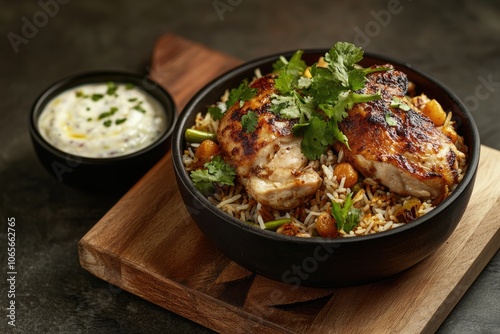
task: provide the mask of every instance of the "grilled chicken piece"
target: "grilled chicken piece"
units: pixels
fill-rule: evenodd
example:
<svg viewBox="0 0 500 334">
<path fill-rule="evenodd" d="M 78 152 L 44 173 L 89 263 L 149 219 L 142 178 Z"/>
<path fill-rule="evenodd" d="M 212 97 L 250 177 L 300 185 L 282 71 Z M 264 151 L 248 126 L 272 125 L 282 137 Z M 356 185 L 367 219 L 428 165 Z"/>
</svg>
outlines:
<svg viewBox="0 0 500 334">
<path fill-rule="evenodd" d="M 218 140 L 225 155 L 231 159 L 230 163 L 236 168 L 237 176 L 250 195 L 259 202 L 276 209 L 283 210 L 290 209 L 298 206 L 306 199 L 316 192 L 322 181 L 318 174 L 311 168 L 307 167 L 308 159 L 301 153 L 301 139 L 293 136 L 292 131 L 293 121 L 283 119 L 269 111 L 271 100 L 271 95 L 276 92 L 274 86 L 274 78 L 271 74 L 255 80 L 250 86 L 259 90 L 256 96 L 242 105 L 237 103 L 227 110 L 219 124 L 217 134 Z M 241 120 L 250 110 L 258 114 L 258 124 L 255 131 L 248 133 L 242 127 Z"/>
<path fill-rule="evenodd" d="M 361 92 L 371 94 L 381 92 L 382 96 L 380 100 L 357 104 L 348 112 L 348 116 L 339 125 L 340 130 L 345 134 L 348 139 L 350 150 L 342 144 L 337 144 L 337 149 L 343 148 L 346 160 L 352 163 L 366 177 L 372 177 L 393 191 L 403 196 L 411 195 L 423 199 L 433 199 L 435 203 L 439 202 L 443 199 L 451 185 L 457 182 L 459 165 L 461 160 L 465 159 L 465 155 L 457 149 L 450 139 L 439 129 L 435 126 L 431 120 L 404 98 L 408 88 L 408 80 L 405 74 L 396 70 L 390 65 L 384 65 L 392 69 L 385 72 L 377 72 L 368 75 L 366 86 Z M 407 111 L 390 105 L 394 97 L 401 99 L 411 108 Z M 397 125 L 390 126 L 386 120 L 386 115 L 395 120 Z"/>
</svg>

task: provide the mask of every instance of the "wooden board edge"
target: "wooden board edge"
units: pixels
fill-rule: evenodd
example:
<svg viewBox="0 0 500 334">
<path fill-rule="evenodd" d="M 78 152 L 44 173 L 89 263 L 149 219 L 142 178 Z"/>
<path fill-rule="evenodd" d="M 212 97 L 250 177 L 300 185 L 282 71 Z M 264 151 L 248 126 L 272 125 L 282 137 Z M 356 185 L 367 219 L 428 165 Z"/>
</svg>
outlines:
<svg viewBox="0 0 500 334">
<path fill-rule="evenodd" d="M 249 329 L 256 332 L 277 333 L 294 333 L 286 328 L 247 312 L 235 306 L 227 304 L 222 301 L 169 279 L 153 273 L 145 273 L 144 269 L 128 261 L 118 259 L 104 250 L 96 250 L 90 251 L 92 245 L 81 241 L 79 245 L 80 265 L 91 274 L 130 293 L 208 328 L 223 333 L 247 333 Z"/>
<path fill-rule="evenodd" d="M 151 78 L 157 82 L 170 93 L 175 101 L 179 114 L 194 94 L 206 84 L 227 71 L 236 67 L 242 63 L 242 61 L 234 57 L 220 53 L 201 44 L 170 33 L 162 35 L 156 42 L 151 59 Z M 184 68 L 185 62 L 185 57 L 189 57 L 193 63 L 198 64 L 198 71 L 202 71 L 205 79 L 200 81 L 200 77 L 192 78 L 187 74 Z M 185 90 L 184 85 L 189 85 L 193 87 Z M 164 64 L 170 64 L 166 68 Z"/>
<path fill-rule="evenodd" d="M 454 287 L 450 289 L 450 293 L 442 303 L 423 328 L 421 333 L 435 333 L 443 322 L 481 273 L 494 256 L 500 249 L 500 229 L 497 229 L 489 238 L 483 248 L 481 248 L 467 267 L 461 278 Z M 482 220 L 488 219 L 492 216 L 496 217 L 500 216 L 500 197 L 496 202 Z M 476 231 L 467 241 L 463 248 L 468 248 L 466 244 L 477 243 L 476 238 L 480 237 L 483 232 L 479 233 Z M 488 238 L 488 234 L 485 238 Z"/>
<path fill-rule="evenodd" d="M 104 249 L 100 249 L 87 240 L 81 239 L 78 244 L 79 263 L 81 267 L 93 275 L 105 281 L 118 287 L 122 286 L 121 277 L 121 267 L 120 260 L 112 253 Z"/>
</svg>

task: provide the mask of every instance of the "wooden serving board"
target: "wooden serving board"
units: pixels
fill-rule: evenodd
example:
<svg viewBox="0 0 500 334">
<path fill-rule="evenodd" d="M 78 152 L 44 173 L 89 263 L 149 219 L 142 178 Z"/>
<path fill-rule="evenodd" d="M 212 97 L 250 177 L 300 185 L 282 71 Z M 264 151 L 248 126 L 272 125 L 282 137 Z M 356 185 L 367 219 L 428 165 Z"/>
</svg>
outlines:
<svg viewBox="0 0 500 334">
<path fill-rule="evenodd" d="M 323 332 L 350 333 L 430 333 L 436 330 L 499 248 L 500 240 L 500 188 L 491 186 L 491 181 L 500 179 L 500 152 L 483 146 L 477 180 L 471 200 L 462 220 L 448 241 L 432 255 L 417 265 L 394 277 L 372 284 L 340 289 L 321 289 L 297 287 L 269 280 L 245 270 L 225 257 L 201 234 L 185 208 L 177 188 L 170 152 L 150 170 L 79 242 L 79 254 L 81 266 L 96 276 L 134 294 L 216 331 L 230 333 L 264 332 L 269 333 Z M 152 60 L 152 76 L 172 94 L 180 110 L 194 93 L 215 76 L 239 63 L 236 59 L 218 53 L 193 42 L 168 34 L 157 41 Z"/>
</svg>

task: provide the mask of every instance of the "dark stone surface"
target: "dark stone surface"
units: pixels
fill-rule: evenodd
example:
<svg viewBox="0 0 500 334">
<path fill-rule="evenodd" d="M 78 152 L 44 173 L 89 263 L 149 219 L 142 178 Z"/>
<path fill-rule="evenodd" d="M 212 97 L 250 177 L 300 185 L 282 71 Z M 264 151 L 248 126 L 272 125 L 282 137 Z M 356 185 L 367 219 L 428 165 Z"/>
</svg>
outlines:
<svg viewBox="0 0 500 334">
<path fill-rule="evenodd" d="M 16 223 L 16 333 L 106 333 L 211 332 L 205 328 L 97 279 L 82 269 L 78 264 L 77 242 L 122 195 L 90 195 L 65 187 L 49 177 L 36 160 L 26 127 L 30 108 L 37 95 L 51 83 L 71 74 L 88 70 L 117 69 L 146 73 L 155 40 L 166 32 L 173 32 L 245 60 L 268 54 L 297 48 L 328 47 L 338 40 L 356 42 L 369 51 L 384 54 L 409 63 L 431 74 L 448 86 L 470 107 L 479 128 L 483 144 L 500 150 L 499 92 L 500 85 L 500 3 L 492 1 L 373 1 L 369 3 L 358 0 L 348 2 L 302 1 L 218 1 L 235 5 L 222 14 L 216 10 L 213 1 L 132 1 L 60 0 L 59 8 L 48 7 L 51 15 L 44 14 L 43 4 L 53 4 L 55 0 L 3 2 L 0 14 L 1 29 L 0 70 L 2 85 L 0 104 L 0 209 L 3 228 L 0 232 L 2 275 L 2 300 L 3 317 L 0 332 L 12 332 L 14 328 L 7 326 L 6 252 L 7 217 L 16 217 Z M 500 256 L 498 252 L 441 326 L 438 333 L 500 333 Z M 39 24 L 35 31 L 24 28 L 27 21 Z M 20 45 L 13 42 L 14 34 L 24 39 Z M 359 31 L 367 35 L 361 39 Z"/>
</svg>

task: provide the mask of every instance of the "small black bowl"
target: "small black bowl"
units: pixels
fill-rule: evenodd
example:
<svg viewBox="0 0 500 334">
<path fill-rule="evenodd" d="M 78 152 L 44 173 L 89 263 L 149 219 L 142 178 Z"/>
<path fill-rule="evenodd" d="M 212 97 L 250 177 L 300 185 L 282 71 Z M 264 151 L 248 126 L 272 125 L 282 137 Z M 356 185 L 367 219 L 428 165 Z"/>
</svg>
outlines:
<svg viewBox="0 0 500 334">
<path fill-rule="evenodd" d="M 43 167 L 61 183 L 86 191 L 112 192 L 126 190 L 132 185 L 143 175 L 163 156 L 167 153 L 170 147 L 170 139 L 176 119 L 176 108 L 172 98 L 160 85 L 145 76 L 133 73 L 110 71 L 100 71 L 74 75 L 54 83 L 37 98 L 32 108 L 29 121 L 29 128 L 32 141 L 36 153 Z M 60 93 L 77 86 L 93 83 L 105 83 L 110 82 L 132 84 L 137 88 L 141 89 L 159 102 L 163 109 L 166 117 L 167 127 L 160 137 L 148 146 L 138 151 L 125 155 L 107 158 L 96 158 L 82 157 L 64 152 L 56 148 L 43 138 L 38 127 L 38 119 L 46 104 Z"/>
<path fill-rule="evenodd" d="M 361 64 L 365 66 L 391 63 L 397 69 L 406 73 L 420 91 L 424 92 L 431 98 L 437 99 L 446 110 L 452 111 L 458 128 L 458 133 L 462 135 L 469 150 L 468 162 L 469 166 L 464 178 L 451 195 L 430 212 L 410 223 L 392 230 L 372 235 L 338 239 L 306 238 L 291 237 L 260 229 L 242 222 L 224 213 L 209 202 L 194 186 L 182 163 L 183 150 L 186 146 L 184 135 L 185 130 L 193 125 L 197 112 L 206 112 L 207 107 L 219 99 L 226 89 L 235 87 L 245 78 L 251 79 L 257 67 L 264 73 L 272 71 L 272 64 L 281 54 L 272 55 L 249 62 L 224 74 L 210 83 L 195 95 L 182 112 L 173 133 L 172 150 L 173 162 L 179 188 L 188 211 L 202 232 L 228 257 L 242 266 L 263 276 L 289 284 L 328 287 L 348 286 L 371 282 L 394 275 L 416 264 L 431 254 L 446 241 L 458 224 L 467 206 L 472 192 L 479 160 L 480 144 L 478 131 L 471 115 L 461 101 L 445 86 L 413 67 L 385 57 L 366 53 Z M 303 58 L 310 65 L 328 50 L 305 50 Z M 289 59 L 293 52 L 282 54 Z"/>
</svg>

